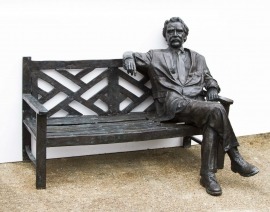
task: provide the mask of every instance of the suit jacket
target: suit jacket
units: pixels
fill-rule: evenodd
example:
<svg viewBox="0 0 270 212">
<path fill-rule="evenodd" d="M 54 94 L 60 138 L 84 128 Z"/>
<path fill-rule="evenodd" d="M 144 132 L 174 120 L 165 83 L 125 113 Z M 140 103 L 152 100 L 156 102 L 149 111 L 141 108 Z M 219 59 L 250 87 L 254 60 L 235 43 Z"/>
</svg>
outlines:
<svg viewBox="0 0 270 212">
<path fill-rule="evenodd" d="M 212 76 L 208 68 L 204 57 L 194 51 L 188 49 L 184 49 L 186 55 L 190 58 L 186 61 L 190 61 L 190 64 L 185 64 L 185 66 L 189 68 L 187 77 L 186 82 L 182 84 L 178 79 L 173 76 L 172 72 L 178 72 L 174 70 L 176 66 L 173 63 L 173 50 L 169 48 L 168 49 L 152 50 L 146 53 L 132 53 L 132 56 L 138 69 L 142 71 L 147 71 L 151 81 L 153 97 L 155 101 L 156 111 L 161 121 L 169 120 L 174 118 L 176 112 L 183 110 L 189 103 L 191 101 L 195 99 L 202 99 L 203 92 L 209 88 L 214 87 L 220 90 L 217 81 Z"/>
</svg>

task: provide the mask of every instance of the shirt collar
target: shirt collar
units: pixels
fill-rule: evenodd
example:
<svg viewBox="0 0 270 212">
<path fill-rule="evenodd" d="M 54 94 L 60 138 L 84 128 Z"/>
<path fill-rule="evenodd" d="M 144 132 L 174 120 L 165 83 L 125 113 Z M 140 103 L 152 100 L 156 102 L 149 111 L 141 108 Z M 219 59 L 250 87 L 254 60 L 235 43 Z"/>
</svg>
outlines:
<svg viewBox="0 0 270 212">
<path fill-rule="evenodd" d="M 178 54 L 183 54 L 184 52 L 184 48 L 182 47 L 178 50 L 172 49 L 174 48 L 169 47 L 170 50 Z"/>
<path fill-rule="evenodd" d="M 184 53 L 184 48 L 182 46 L 180 49 L 181 54 L 182 53 Z"/>
</svg>

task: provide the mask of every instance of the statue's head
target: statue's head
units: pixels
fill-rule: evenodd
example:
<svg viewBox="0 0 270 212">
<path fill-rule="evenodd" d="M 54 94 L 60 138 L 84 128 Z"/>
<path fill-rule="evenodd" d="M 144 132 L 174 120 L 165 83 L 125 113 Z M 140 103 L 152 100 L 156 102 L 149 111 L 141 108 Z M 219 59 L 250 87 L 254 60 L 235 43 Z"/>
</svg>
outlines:
<svg viewBox="0 0 270 212">
<path fill-rule="evenodd" d="M 187 26 L 180 17 L 173 17 L 170 19 L 165 21 L 163 31 L 163 35 L 169 46 L 176 49 L 180 48 L 185 41 L 186 41 L 189 31 L 188 27 Z"/>
</svg>

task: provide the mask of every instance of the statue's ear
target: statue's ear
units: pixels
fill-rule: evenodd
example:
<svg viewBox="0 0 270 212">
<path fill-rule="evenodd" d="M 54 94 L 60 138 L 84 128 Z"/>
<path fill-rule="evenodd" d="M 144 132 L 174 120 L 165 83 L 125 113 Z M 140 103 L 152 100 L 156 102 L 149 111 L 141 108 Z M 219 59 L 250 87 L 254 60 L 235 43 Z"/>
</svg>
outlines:
<svg viewBox="0 0 270 212">
<path fill-rule="evenodd" d="M 167 40 L 166 35 L 165 37 L 163 34 L 163 36 L 165 40 L 166 42 Z"/>
<path fill-rule="evenodd" d="M 166 36 L 163 36 L 166 42 L 167 42 L 167 40 Z"/>
</svg>

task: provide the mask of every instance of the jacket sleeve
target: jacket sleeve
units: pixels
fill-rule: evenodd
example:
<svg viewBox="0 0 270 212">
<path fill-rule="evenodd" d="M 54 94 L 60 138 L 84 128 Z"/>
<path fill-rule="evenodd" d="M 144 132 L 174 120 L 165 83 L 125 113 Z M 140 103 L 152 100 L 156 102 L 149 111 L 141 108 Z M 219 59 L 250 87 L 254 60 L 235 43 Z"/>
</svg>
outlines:
<svg viewBox="0 0 270 212">
<path fill-rule="evenodd" d="M 203 66 L 204 78 L 204 86 L 206 89 L 207 91 L 210 88 L 216 88 L 220 93 L 220 88 L 217 82 L 212 76 L 207 66 L 205 58 L 202 56 L 201 55 L 202 59 Z"/>
<path fill-rule="evenodd" d="M 145 53 L 132 52 L 130 51 L 124 53 L 123 57 L 123 61 L 125 61 L 127 59 L 133 59 L 136 65 L 136 68 L 143 71 L 143 70 L 147 70 L 151 63 L 152 59 L 152 51 L 150 50 L 149 52 Z"/>
<path fill-rule="evenodd" d="M 149 67 L 151 63 L 152 59 L 152 52 L 151 50 L 146 53 L 139 53 L 137 52 L 133 53 L 133 58 L 134 56 L 135 63 L 138 68 L 144 68 L 144 69 Z"/>
</svg>

